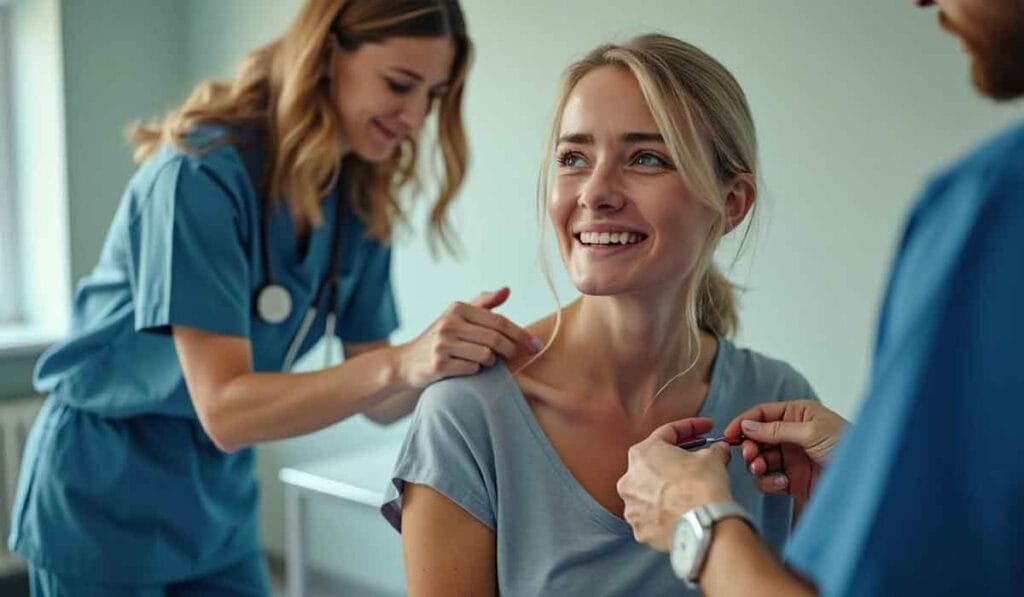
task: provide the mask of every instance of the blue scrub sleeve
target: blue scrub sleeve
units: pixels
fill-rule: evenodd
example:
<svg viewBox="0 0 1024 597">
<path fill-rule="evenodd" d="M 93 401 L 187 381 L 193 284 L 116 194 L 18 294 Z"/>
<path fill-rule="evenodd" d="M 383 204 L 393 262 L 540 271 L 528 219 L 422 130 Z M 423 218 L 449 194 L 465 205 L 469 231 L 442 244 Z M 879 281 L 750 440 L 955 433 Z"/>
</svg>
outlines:
<svg viewBox="0 0 1024 597">
<path fill-rule="evenodd" d="M 132 290 L 135 307 L 135 331 L 169 332 L 171 326 L 186 326 L 224 335 L 248 337 L 250 332 L 251 293 L 250 268 L 246 247 L 248 243 L 241 198 L 198 158 L 183 155 L 165 165 L 156 178 L 148 196 L 140 202 L 129 224 Z"/>
<path fill-rule="evenodd" d="M 786 551 L 786 562 L 816 583 L 822 595 L 1015 594 L 1024 584 L 1024 455 L 1018 440 L 1024 415 L 1024 372 L 1021 347 L 1024 246 L 1024 168 L 998 172 L 980 171 L 935 185 L 910 224 L 886 301 L 870 390 L 858 421 L 847 434 Z"/>
<path fill-rule="evenodd" d="M 392 291 L 391 276 L 391 248 L 374 239 L 363 239 L 365 258 L 364 264 L 351 298 L 339 323 L 337 335 L 343 342 L 368 343 L 385 340 L 398 326 L 398 318 Z"/>
</svg>

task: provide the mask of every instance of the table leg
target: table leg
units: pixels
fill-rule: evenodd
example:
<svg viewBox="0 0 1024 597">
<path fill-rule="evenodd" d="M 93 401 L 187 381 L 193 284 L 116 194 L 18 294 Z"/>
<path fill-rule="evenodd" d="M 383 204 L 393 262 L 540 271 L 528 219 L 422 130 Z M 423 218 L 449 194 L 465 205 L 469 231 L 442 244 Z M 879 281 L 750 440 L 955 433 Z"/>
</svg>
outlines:
<svg viewBox="0 0 1024 597">
<path fill-rule="evenodd" d="M 304 539 L 306 522 L 305 501 L 302 490 L 296 487 L 286 485 L 285 491 L 286 529 L 286 593 L 288 597 L 306 597 L 306 582 L 304 548 Z"/>
</svg>

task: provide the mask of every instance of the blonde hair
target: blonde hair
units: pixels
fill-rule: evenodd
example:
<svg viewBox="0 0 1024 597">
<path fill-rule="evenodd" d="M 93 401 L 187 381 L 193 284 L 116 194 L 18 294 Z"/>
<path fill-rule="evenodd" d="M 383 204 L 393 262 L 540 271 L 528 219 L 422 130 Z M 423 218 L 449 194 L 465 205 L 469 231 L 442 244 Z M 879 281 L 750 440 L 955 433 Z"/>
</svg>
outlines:
<svg viewBox="0 0 1024 597">
<path fill-rule="evenodd" d="M 195 152 L 201 149 L 189 146 L 188 137 L 198 127 L 209 124 L 256 131 L 265 139 L 266 163 L 270 165 L 265 180 L 252 182 L 265 190 L 272 202 L 291 201 L 313 226 L 322 223 L 321 200 L 338 182 L 342 167 L 343 144 L 340 121 L 331 97 L 328 77 L 332 34 L 345 50 L 397 36 L 451 36 L 457 45 L 449 89 L 438 99 L 438 143 L 444 168 L 439 195 L 429 214 L 431 247 L 438 238 L 450 250 L 453 241 L 446 213 L 465 177 L 468 150 L 462 121 L 462 95 L 472 49 L 458 0 L 307 0 L 286 32 L 280 38 L 248 54 L 231 81 L 209 80 L 198 85 L 184 104 L 170 112 L 162 121 L 148 126 L 136 123 L 130 132 L 137 163 L 147 159 L 168 141 L 184 151 Z M 395 221 L 405 221 L 405 211 L 397 193 L 405 184 L 418 182 L 416 174 L 418 139 L 411 136 L 385 163 L 373 164 L 350 155 L 346 160 L 349 187 L 355 212 L 366 223 L 368 235 L 384 241 L 390 239 Z"/>
<path fill-rule="evenodd" d="M 538 181 L 538 214 L 541 231 L 541 251 L 546 246 L 545 235 L 552 160 L 561 126 L 562 115 L 570 95 L 581 79 L 593 70 L 607 66 L 627 69 L 635 78 L 678 171 L 693 194 L 715 217 L 694 269 L 685 296 L 685 317 L 690 346 L 697 348 L 691 367 L 699 360 L 701 329 L 723 338 L 734 334 L 738 325 L 734 287 L 713 262 L 713 256 L 726 227 L 725 197 L 722 188 L 740 176 L 747 176 L 756 185 L 757 145 L 752 115 L 740 85 L 724 66 L 697 47 L 666 35 L 648 34 L 637 37 L 622 45 L 609 44 L 600 46 L 569 67 L 563 77 Z M 541 259 L 548 285 L 558 300 L 547 259 Z M 559 302 L 554 331 L 547 345 L 552 344 L 561 324 L 561 306 Z"/>
</svg>

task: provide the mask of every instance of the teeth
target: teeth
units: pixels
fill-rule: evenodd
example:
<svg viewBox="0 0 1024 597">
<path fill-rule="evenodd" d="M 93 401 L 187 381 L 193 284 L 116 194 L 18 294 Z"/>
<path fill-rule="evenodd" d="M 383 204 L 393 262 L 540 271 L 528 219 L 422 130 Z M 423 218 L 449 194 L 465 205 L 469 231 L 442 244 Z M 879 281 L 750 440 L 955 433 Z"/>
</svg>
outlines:
<svg viewBox="0 0 1024 597">
<path fill-rule="evenodd" d="M 634 244 L 640 241 L 642 237 L 638 233 L 622 232 L 584 232 L 580 234 L 580 240 L 583 244 L 590 245 L 612 245 L 617 244 L 621 245 Z"/>
</svg>

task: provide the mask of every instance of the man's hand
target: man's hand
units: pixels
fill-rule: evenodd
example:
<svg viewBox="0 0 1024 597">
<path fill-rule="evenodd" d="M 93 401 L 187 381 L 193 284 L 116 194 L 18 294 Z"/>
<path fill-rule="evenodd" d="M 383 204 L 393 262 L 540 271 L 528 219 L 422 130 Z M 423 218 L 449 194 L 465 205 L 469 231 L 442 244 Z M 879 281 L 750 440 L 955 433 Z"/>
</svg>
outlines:
<svg viewBox="0 0 1024 597">
<path fill-rule="evenodd" d="M 800 500 L 808 499 L 824 468 L 830 460 L 847 425 L 843 418 L 815 400 L 793 401 L 761 404 L 739 415 L 725 428 L 724 435 L 728 438 L 738 438 L 741 433 L 747 438 L 742 444 L 742 453 L 750 471 L 757 477 L 757 485 L 761 492 L 788 495 Z"/>
<path fill-rule="evenodd" d="M 732 499 L 726 466 L 730 457 L 728 446 L 716 444 L 705 450 L 691 453 L 679 448 L 677 444 L 712 431 L 713 421 L 706 418 L 691 418 L 670 423 L 658 428 L 646 439 L 630 448 L 627 473 L 616 483 L 618 492 L 625 502 L 625 519 L 632 526 L 635 539 L 665 553 L 669 550 L 675 525 L 682 514 L 698 506 L 714 502 Z"/>
</svg>

